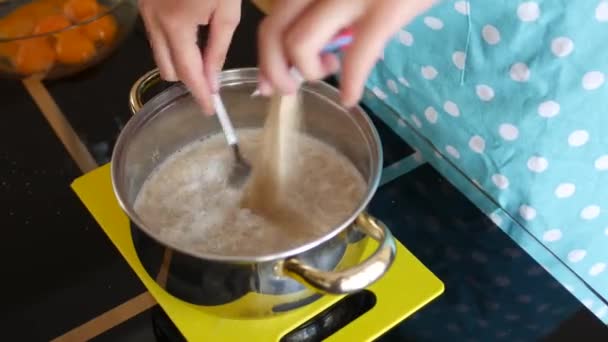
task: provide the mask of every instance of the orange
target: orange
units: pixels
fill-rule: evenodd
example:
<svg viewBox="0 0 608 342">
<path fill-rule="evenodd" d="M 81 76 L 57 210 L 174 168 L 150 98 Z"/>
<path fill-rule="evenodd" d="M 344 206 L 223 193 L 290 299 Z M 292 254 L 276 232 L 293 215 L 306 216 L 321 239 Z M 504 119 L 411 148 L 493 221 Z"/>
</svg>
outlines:
<svg viewBox="0 0 608 342">
<path fill-rule="evenodd" d="M 59 0 L 37 0 L 19 7 L 4 17 L 0 19 L 0 37 L 9 38 L 13 38 L 26 36 L 32 33 L 37 22 L 40 19 L 47 16 L 59 13 L 61 8 L 57 2 Z"/>
<path fill-rule="evenodd" d="M 117 31 L 117 24 L 114 18 L 110 15 L 106 15 L 90 23 L 83 26 L 83 30 L 87 37 L 92 40 L 96 42 L 101 42 L 105 44 L 111 43 L 114 39 L 116 35 Z"/>
<path fill-rule="evenodd" d="M 28 16 L 20 16 L 12 14 L 0 20 L 0 37 L 5 38 L 14 38 L 26 36 L 30 35 L 33 31 L 35 23 L 32 17 Z"/>
<path fill-rule="evenodd" d="M 64 16 L 59 14 L 47 16 L 38 21 L 34 29 L 34 34 L 40 34 L 53 32 L 58 31 L 65 28 L 70 26 L 71 22 Z"/>
<path fill-rule="evenodd" d="M 5 58 L 11 60 L 13 60 L 15 56 L 18 49 L 18 45 L 17 42 L 13 41 L 8 41 L 10 42 L 0 42 L 0 58 Z"/>
<path fill-rule="evenodd" d="M 57 56 L 57 60 L 65 64 L 78 64 L 88 62 L 95 54 L 95 47 L 92 41 L 79 30 L 75 29 L 72 29 L 56 35 L 56 40 L 55 49 Z"/>
<path fill-rule="evenodd" d="M 67 0 L 63 6 L 64 12 L 72 21 L 77 22 L 83 21 L 89 19 L 93 17 L 99 13 L 99 6 L 96 0 Z"/>
<path fill-rule="evenodd" d="M 17 72 L 21 74 L 29 75 L 46 71 L 52 67 L 55 59 L 55 52 L 47 37 L 39 37 L 25 40 L 18 42 L 17 50 L 13 59 L 13 63 Z"/>
</svg>

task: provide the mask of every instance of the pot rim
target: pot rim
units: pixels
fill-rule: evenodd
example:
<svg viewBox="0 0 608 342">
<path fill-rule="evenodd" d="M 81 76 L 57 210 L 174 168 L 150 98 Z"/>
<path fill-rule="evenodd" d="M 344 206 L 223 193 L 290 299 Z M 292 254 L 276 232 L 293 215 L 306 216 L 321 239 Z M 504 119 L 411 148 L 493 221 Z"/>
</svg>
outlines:
<svg viewBox="0 0 608 342">
<path fill-rule="evenodd" d="M 248 256 L 244 255 L 233 256 L 229 255 L 221 255 L 185 249 L 169 241 L 165 241 L 147 227 L 135 212 L 125 201 L 125 191 L 118 188 L 119 161 L 124 154 L 124 150 L 132 133 L 140 129 L 147 120 L 156 115 L 174 100 L 186 96 L 191 96 L 185 87 L 181 84 L 177 84 L 166 89 L 156 95 L 142 107 L 142 109 L 133 115 L 122 129 L 116 141 L 111 158 L 111 179 L 113 191 L 118 204 L 135 226 L 160 244 L 187 255 L 197 258 L 214 261 L 222 262 L 245 263 L 274 261 L 288 258 L 308 251 L 332 239 L 353 224 L 361 213 L 365 211 L 380 184 L 383 161 L 383 154 L 381 141 L 375 126 L 367 114 L 359 104 L 350 108 L 346 108 L 330 99 L 325 94 L 316 92 L 305 84 L 301 87 L 313 92 L 317 95 L 325 98 L 333 104 L 345 110 L 351 115 L 359 115 L 368 127 L 374 146 L 369 146 L 371 154 L 376 154 L 378 158 L 375 166 L 371 165 L 376 171 L 369 181 L 365 195 L 351 215 L 340 224 L 331 229 L 323 236 L 297 247 L 269 254 Z M 236 81 L 245 82 L 257 81 L 258 68 L 253 67 L 249 68 L 239 68 L 223 70 L 220 74 L 220 87 L 232 84 Z M 314 81 L 315 87 L 319 88 L 338 97 L 338 92 L 336 88 L 323 81 Z M 162 103 L 162 97 L 166 97 L 168 93 L 177 91 L 184 92 L 171 98 L 170 102 Z M 242 74 L 246 74 L 245 78 Z"/>
</svg>

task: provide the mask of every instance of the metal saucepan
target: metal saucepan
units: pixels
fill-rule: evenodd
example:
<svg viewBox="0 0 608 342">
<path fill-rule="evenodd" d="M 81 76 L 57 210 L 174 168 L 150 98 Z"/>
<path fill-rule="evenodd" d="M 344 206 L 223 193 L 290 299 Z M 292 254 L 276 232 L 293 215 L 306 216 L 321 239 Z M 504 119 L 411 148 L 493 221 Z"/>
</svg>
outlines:
<svg viewBox="0 0 608 342">
<path fill-rule="evenodd" d="M 138 217 L 133 208 L 134 202 L 142 184 L 155 167 L 167 157 L 185 145 L 208 135 L 222 132 L 217 118 L 204 116 L 185 87 L 179 83 L 161 92 L 143 105 L 142 94 L 159 81 L 158 70 L 154 70 L 141 77 L 133 86 L 130 96 L 130 105 L 134 115 L 121 132 L 113 152 L 111 172 L 114 191 L 119 203 L 130 219 L 133 242 L 139 257 L 148 273 L 173 296 L 198 306 L 203 310 L 226 317 L 239 318 L 258 318 L 292 310 L 312 302 L 324 294 L 345 294 L 364 289 L 380 278 L 392 264 L 396 252 L 394 240 L 389 229 L 364 211 L 379 185 L 382 162 L 381 142 L 374 126 L 361 108 L 346 109 L 339 104 L 339 95 L 336 89 L 325 83 L 317 82 L 306 84 L 302 89 L 304 125 L 307 133 L 333 146 L 350 159 L 367 181 L 368 188 L 356 211 L 341 224 L 332 228 L 321 238 L 301 246 L 270 255 L 257 255 L 249 257 L 235 257 L 188 251 L 164 241 Z M 261 97 L 251 99 L 250 95 L 257 85 L 257 68 L 226 70 L 220 74 L 221 93 L 236 128 L 262 127 L 266 115 L 268 100 Z M 362 261 L 364 248 L 371 239 L 378 245 L 373 255 Z"/>
</svg>

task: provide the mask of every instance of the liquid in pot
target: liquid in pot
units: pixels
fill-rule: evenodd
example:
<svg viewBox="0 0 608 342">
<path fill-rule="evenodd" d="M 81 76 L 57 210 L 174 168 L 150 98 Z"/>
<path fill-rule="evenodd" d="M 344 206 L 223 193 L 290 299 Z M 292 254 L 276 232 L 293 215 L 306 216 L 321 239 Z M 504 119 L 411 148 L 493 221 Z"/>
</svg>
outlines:
<svg viewBox="0 0 608 342">
<path fill-rule="evenodd" d="M 307 220 L 306 230 L 286 225 L 276 225 L 240 206 L 243 190 L 230 187 L 227 182 L 233 161 L 232 151 L 227 147 L 223 135 L 219 134 L 189 144 L 170 156 L 158 166 L 145 181 L 135 201 L 135 211 L 150 229 L 156 230 L 162 240 L 187 251 L 217 255 L 251 257 L 281 252 L 313 241 L 325 235 L 348 218 L 362 201 L 368 184 L 353 164 L 334 148 L 318 140 L 303 134 L 298 135 L 298 153 L 294 158 L 293 179 L 297 179 L 286 190 L 289 208 Z M 239 129 L 240 144 L 244 157 L 253 161 L 261 141 L 262 129 Z"/>
</svg>

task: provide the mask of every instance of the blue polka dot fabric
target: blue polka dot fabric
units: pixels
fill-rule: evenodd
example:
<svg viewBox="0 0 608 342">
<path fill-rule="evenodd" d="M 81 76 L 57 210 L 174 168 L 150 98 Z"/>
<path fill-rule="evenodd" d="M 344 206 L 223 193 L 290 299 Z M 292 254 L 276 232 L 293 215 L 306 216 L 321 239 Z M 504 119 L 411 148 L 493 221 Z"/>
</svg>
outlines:
<svg viewBox="0 0 608 342">
<path fill-rule="evenodd" d="M 608 31 L 608 1 L 558 1 L 554 0 L 518 1 L 471 0 L 467 1 L 443 1 L 404 28 L 390 41 L 367 83 L 368 93 L 363 101 L 410 144 L 418 149 L 417 158 L 426 160 L 448 179 L 603 322 L 608 323 L 608 88 L 605 83 L 608 64 L 604 46 Z M 475 257 L 492 263 L 492 254 L 480 254 Z"/>
<path fill-rule="evenodd" d="M 390 227 L 396 237 L 434 273 L 445 283 L 446 291 L 437 299 L 383 337 L 380 341 L 523 341 L 539 341 L 552 332 L 566 319 L 581 308 L 581 304 L 549 274 L 502 231 L 458 190 L 427 164 L 421 165 L 380 187 L 370 205 L 370 212 Z"/>
</svg>

